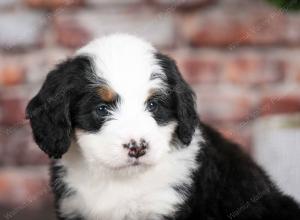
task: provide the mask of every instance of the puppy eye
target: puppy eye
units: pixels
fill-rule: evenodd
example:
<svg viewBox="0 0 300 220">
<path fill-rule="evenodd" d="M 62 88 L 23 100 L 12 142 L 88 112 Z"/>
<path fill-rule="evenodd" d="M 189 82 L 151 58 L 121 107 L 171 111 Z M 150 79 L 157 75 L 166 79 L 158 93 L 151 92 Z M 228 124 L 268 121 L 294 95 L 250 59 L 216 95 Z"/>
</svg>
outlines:
<svg viewBox="0 0 300 220">
<path fill-rule="evenodd" d="M 105 104 L 101 104 L 96 107 L 96 111 L 99 116 L 107 116 L 109 112 L 108 110 L 108 106 Z"/>
<path fill-rule="evenodd" d="M 148 101 L 147 104 L 147 110 L 151 112 L 155 112 L 157 110 L 158 106 L 158 102 L 156 101 Z"/>
</svg>

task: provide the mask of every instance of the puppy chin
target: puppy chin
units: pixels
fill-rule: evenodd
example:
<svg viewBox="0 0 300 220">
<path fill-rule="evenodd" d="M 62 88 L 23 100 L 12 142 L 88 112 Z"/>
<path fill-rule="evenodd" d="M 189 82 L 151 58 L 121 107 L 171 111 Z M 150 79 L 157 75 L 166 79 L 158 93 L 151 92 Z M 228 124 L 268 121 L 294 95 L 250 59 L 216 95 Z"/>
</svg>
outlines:
<svg viewBox="0 0 300 220">
<path fill-rule="evenodd" d="M 102 164 L 96 168 L 94 166 L 94 171 L 99 172 L 104 172 L 102 173 L 111 176 L 109 177 L 122 178 L 129 178 L 133 176 L 140 175 L 146 172 L 151 169 L 154 165 L 154 164 L 145 163 L 141 162 L 138 160 L 134 161 L 129 161 L 123 164 L 117 164 L 119 165 L 114 164 L 114 165 Z"/>
<path fill-rule="evenodd" d="M 146 167 L 151 168 L 151 167 L 156 165 L 159 162 L 156 160 L 150 159 L 146 157 L 141 157 L 143 158 L 134 159 L 136 158 L 129 158 L 122 163 L 120 164 L 113 164 L 107 165 L 105 166 L 109 169 L 115 170 L 130 169 L 137 169 L 142 168 L 142 169 Z"/>
</svg>

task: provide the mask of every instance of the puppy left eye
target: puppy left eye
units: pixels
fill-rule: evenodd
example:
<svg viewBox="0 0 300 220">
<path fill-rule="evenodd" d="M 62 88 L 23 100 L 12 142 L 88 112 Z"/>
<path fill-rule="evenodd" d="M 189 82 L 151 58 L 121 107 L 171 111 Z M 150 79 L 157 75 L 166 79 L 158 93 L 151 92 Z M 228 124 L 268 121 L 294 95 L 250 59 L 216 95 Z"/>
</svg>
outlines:
<svg viewBox="0 0 300 220">
<path fill-rule="evenodd" d="M 147 110 L 151 112 L 155 112 L 157 110 L 158 106 L 158 102 L 156 101 L 148 101 L 147 104 Z"/>
<path fill-rule="evenodd" d="M 99 116 L 107 116 L 109 113 L 108 106 L 105 104 L 101 104 L 96 107 L 96 111 Z"/>
</svg>

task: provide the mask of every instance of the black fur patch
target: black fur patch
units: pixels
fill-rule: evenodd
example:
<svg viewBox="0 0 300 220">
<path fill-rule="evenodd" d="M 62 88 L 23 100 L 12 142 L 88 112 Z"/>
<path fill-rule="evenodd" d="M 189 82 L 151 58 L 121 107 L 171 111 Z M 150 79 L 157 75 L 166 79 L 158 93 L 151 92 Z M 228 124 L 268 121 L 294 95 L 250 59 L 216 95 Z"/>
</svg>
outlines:
<svg viewBox="0 0 300 220">
<path fill-rule="evenodd" d="M 241 151 L 239 146 L 223 138 L 218 132 L 201 122 L 200 126 L 205 142 L 201 144 L 202 148 L 198 156 L 199 169 L 194 172 L 193 177 L 193 185 L 188 188 L 184 186 L 180 187 L 176 185 L 175 189 L 180 193 L 187 194 L 188 189 L 190 196 L 185 203 L 179 205 L 176 215 L 165 219 L 182 220 L 284 220 L 295 220 L 300 219 L 300 210 L 299 205 L 292 198 L 282 194 L 260 167 L 254 163 L 250 157 Z"/>
<path fill-rule="evenodd" d="M 49 73 L 40 91 L 28 104 L 26 111 L 32 127 L 34 139 L 41 149 L 47 153 L 50 157 L 59 158 L 67 151 L 70 144 L 74 126 L 77 125 L 84 127 L 96 127 L 92 125 L 84 125 L 80 119 L 74 121 L 74 117 L 79 110 L 78 105 L 85 102 L 90 101 L 86 96 L 93 93 L 93 84 L 101 83 L 101 79 L 97 78 L 93 71 L 93 65 L 90 59 L 84 56 L 80 56 L 67 60 L 60 64 L 53 70 Z"/>
<path fill-rule="evenodd" d="M 157 122 L 160 125 L 164 125 L 171 121 L 175 121 L 176 119 L 176 112 L 175 103 L 171 96 L 170 96 L 168 92 L 167 93 L 163 92 L 164 93 L 159 92 L 158 93 L 149 98 L 148 101 L 149 102 L 153 101 L 157 103 L 157 108 L 155 112 L 152 112 L 153 117 Z"/>
<path fill-rule="evenodd" d="M 86 57 L 75 57 L 77 58 L 70 59 L 60 64 L 53 70 L 49 73 L 40 91 L 30 102 L 27 107 L 27 116 L 30 120 L 34 138 L 39 147 L 49 155 L 49 157 L 58 158 L 67 151 L 70 144 L 72 133 L 72 123 L 71 119 L 70 106 L 76 104 L 76 98 L 82 96 L 82 90 L 87 84 L 92 72 L 92 65 L 90 59 Z"/>
<path fill-rule="evenodd" d="M 195 107 L 194 94 L 192 90 L 188 84 L 184 81 L 180 73 L 174 60 L 165 55 L 158 53 L 156 57 L 164 71 L 167 77 L 166 82 L 169 87 L 169 94 L 172 101 L 172 108 L 174 112 L 175 117 L 178 122 L 178 126 L 176 130 L 176 133 L 179 139 L 183 144 L 188 145 L 190 143 L 196 127 L 198 123 L 198 118 L 197 113 Z"/>
<path fill-rule="evenodd" d="M 95 132 L 99 131 L 105 122 L 112 119 L 110 115 L 104 116 L 106 117 L 100 116 L 97 112 L 97 106 L 103 104 L 107 105 L 108 109 L 112 111 L 116 109 L 118 105 L 119 100 L 120 100 L 119 96 L 116 96 L 116 98 L 110 102 L 105 101 L 101 99 L 101 98 L 97 93 L 97 87 L 93 87 L 95 88 L 89 88 L 82 96 L 78 101 L 76 105 L 72 108 L 72 113 L 73 117 L 74 127 L 82 129 L 86 131 Z M 100 84 L 105 84 L 105 82 L 104 82 Z"/>
</svg>

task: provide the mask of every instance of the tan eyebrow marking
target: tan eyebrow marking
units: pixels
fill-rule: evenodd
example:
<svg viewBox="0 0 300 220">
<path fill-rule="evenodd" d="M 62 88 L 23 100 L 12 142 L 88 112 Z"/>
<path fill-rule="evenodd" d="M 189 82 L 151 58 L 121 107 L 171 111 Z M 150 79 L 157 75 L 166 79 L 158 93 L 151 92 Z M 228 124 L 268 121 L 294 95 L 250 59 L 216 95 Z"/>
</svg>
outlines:
<svg viewBox="0 0 300 220">
<path fill-rule="evenodd" d="M 149 90 L 146 100 L 148 100 L 152 97 L 157 93 L 157 89 L 153 89 L 153 88 Z"/>
<path fill-rule="evenodd" d="M 115 100 L 116 96 L 116 95 L 115 91 L 111 88 L 107 86 L 102 86 L 98 88 L 97 92 L 101 99 L 106 102 L 111 102 Z"/>
</svg>

